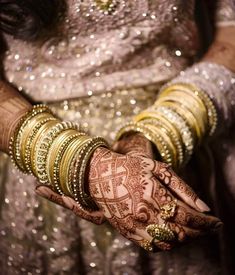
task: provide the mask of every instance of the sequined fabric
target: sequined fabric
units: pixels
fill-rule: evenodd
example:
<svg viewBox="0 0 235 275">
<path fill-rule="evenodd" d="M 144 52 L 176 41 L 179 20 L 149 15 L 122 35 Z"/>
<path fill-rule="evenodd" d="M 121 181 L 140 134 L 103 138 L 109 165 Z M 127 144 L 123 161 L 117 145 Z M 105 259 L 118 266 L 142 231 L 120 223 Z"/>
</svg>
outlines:
<svg viewBox="0 0 235 275">
<path fill-rule="evenodd" d="M 28 43 L 16 40 L 9 36 L 5 37 L 8 47 L 4 62 L 5 73 L 8 80 L 13 83 L 34 102 L 47 102 L 56 114 L 65 120 L 78 121 L 93 135 L 102 135 L 111 142 L 118 127 L 132 116 L 153 103 L 156 97 L 159 87 L 177 74 L 193 61 L 200 45 L 199 34 L 194 21 L 194 0 L 159 0 L 153 1 L 127 0 L 115 1 L 114 7 L 109 12 L 98 5 L 101 1 L 83 0 L 68 0 L 68 10 L 65 21 L 60 27 L 60 31 L 45 40 L 32 43 Z M 26 274 L 50 274 L 133 275 L 142 274 L 155 275 L 174 274 L 178 275 L 205 274 L 222 274 L 220 257 L 217 237 L 206 238 L 168 253 L 149 255 L 118 234 L 107 224 L 97 226 L 77 218 L 69 211 L 37 197 L 33 192 L 37 181 L 31 177 L 23 175 L 14 169 L 5 155 L 0 155 L 0 273 L 5 275 Z M 231 1 L 225 1 L 229 6 L 219 12 L 219 21 L 230 22 L 234 15 Z M 204 180 L 200 178 L 201 186 L 214 185 L 212 169 L 208 177 L 203 173 Z M 192 174 L 189 164 L 189 182 L 197 182 L 197 175 L 203 174 L 194 167 Z M 233 151 L 228 151 L 226 157 L 231 160 Z M 231 162 L 227 160 L 225 173 L 231 166 Z M 226 178 L 230 183 L 232 178 Z"/>
<path fill-rule="evenodd" d="M 119 1 L 113 13 L 106 15 L 99 11 L 96 7 L 92 6 L 93 0 L 82 1 L 70 0 L 68 4 L 68 13 L 64 23 L 59 32 L 45 41 L 41 41 L 34 44 L 26 43 L 7 37 L 7 42 L 10 47 L 5 59 L 5 68 L 8 79 L 13 82 L 31 98 L 37 101 L 51 101 L 78 97 L 129 88 L 146 86 L 166 81 L 176 75 L 178 71 L 184 68 L 195 54 L 199 46 L 197 30 L 193 18 L 193 0 L 187 1 L 186 6 L 183 0 L 159 1 L 138 0 L 130 1 Z M 40 82 L 39 86 L 34 84 Z"/>
</svg>

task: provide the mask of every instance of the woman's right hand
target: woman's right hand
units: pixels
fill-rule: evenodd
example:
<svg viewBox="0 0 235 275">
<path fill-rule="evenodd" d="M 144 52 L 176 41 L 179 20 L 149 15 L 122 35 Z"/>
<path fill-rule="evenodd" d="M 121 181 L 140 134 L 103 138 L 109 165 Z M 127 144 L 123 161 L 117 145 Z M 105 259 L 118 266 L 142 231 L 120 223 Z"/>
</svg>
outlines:
<svg viewBox="0 0 235 275">
<path fill-rule="evenodd" d="M 142 246 L 145 241 L 151 241 L 152 237 L 146 232 L 146 227 L 150 224 L 163 224 L 164 222 L 160 214 L 162 206 L 177 199 L 176 213 L 167 223 L 168 227 L 174 232 L 179 243 L 191 238 L 197 237 L 211 231 L 215 230 L 223 224 L 218 218 L 202 213 L 210 210 L 197 196 L 192 189 L 181 180 L 166 164 L 152 160 L 143 156 L 134 156 L 118 154 L 102 147 L 95 151 L 90 164 L 89 181 L 88 179 L 90 194 L 98 206 L 103 212 L 107 220 L 124 236 Z M 167 250 L 173 246 L 173 243 L 161 242 L 155 244 L 161 249 Z"/>
</svg>

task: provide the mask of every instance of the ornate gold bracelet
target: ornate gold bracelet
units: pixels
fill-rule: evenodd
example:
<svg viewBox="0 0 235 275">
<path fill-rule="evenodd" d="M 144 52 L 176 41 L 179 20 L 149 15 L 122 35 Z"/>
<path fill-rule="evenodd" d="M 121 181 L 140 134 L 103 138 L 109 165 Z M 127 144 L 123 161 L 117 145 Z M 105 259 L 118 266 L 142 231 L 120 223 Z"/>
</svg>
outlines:
<svg viewBox="0 0 235 275">
<path fill-rule="evenodd" d="M 9 148 L 9 153 L 13 163 L 14 163 L 17 168 L 23 172 L 25 172 L 25 168 L 23 164 L 21 159 L 20 144 L 23 131 L 23 130 L 28 123 L 32 118 L 38 114 L 45 112 L 48 113 L 52 113 L 47 106 L 43 105 L 36 105 L 29 111 L 22 117 L 18 124 L 10 141 Z"/>
<path fill-rule="evenodd" d="M 198 137 L 198 139 L 200 142 L 203 136 L 204 136 L 206 132 L 206 128 L 207 124 L 203 117 L 201 115 L 200 110 L 196 109 L 198 108 L 193 108 L 193 103 L 189 100 L 183 100 L 185 99 L 179 97 L 172 94 L 170 96 L 166 96 L 158 99 L 156 104 L 161 105 L 165 102 L 169 102 L 174 104 L 178 111 L 178 109 L 181 109 L 188 117 L 190 116 L 191 117 L 190 122 L 191 120 L 191 126 L 192 124 L 195 129 Z"/>
<path fill-rule="evenodd" d="M 167 163 L 172 166 L 173 164 L 173 159 L 172 154 L 173 154 L 168 146 L 168 145 L 162 138 L 159 134 L 153 132 L 149 127 L 144 125 L 139 122 L 131 122 L 126 124 L 121 128 L 119 130 L 116 136 L 116 140 L 118 140 L 124 135 L 129 132 L 137 132 L 141 133 L 149 140 L 155 145 L 163 161 Z"/>
<path fill-rule="evenodd" d="M 212 136 L 214 133 L 216 129 L 218 120 L 216 108 L 209 96 L 203 91 L 199 88 L 192 84 L 190 84 L 181 82 L 173 85 L 173 86 L 181 88 L 181 91 L 194 95 L 194 97 L 199 98 L 201 102 L 203 102 L 204 105 L 207 111 L 207 113 L 209 124 L 209 128 L 210 128 L 209 132 L 209 136 Z"/>
<path fill-rule="evenodd" d="M 146 119 L 141 121 L 143 124 L 151 127 L 153 126 L 159 130 L 157 131 L 164 132 L 171 141 L 172 145 L 173 145 L 174 149 L 173 149 L 176 160 L 175 161 L 177 164 L 177 168 L 182 166 L 184 159 L 184 149 L 182 145 L 184 143 L 180 142 L 180 139 L 178 135 L 176 136 L 174 132 L 174 131 L 170 130 L 173 128 L 168 128 L 165 123 L 157 119 Z"/>
<path fill-rule="evenodd" d="M 79 130 L 79 126 L 80 125 L 69 122 L 59 122 L 47 132 L 38 145 L 38 148 L 35 153 L 36 173 L 36 175 L 41 183 L 44 184 L 49 184 L 49 180 L 47 174 L 46 167 L 47 157 L 51 146 L 54 140 L 63 132 L 70 129 L 70 130 L 74 130 L 78 131 Z"/>
<path fill-rule="evenodd" d="M 77 157 L 74 171 L 73 176 L 73 184 L 72 188 L 74 195 L 76 201 L 80 203 L 81 207 L 82 207 L 88 210 L 97 210 L 97 207 L 93 200 L 87 192 L 85 188 L 85 174 L 87 165 L 90 160 L 90 158 L 94 151 L 99 147 L 108 147 L 108 146 L 107 142 L 102 138 L 100 137 L 96 137 L 91 140 L 87 142 L 86 146 L 84 146 Z"/>
</svg>

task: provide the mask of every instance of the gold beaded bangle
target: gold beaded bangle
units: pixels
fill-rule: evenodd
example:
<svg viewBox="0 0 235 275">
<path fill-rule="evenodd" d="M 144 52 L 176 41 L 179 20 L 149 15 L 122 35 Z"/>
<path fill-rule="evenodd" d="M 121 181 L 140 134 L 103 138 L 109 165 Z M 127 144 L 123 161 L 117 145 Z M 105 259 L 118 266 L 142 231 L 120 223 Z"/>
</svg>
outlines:
<svg viewBox="0 0 235 275">
<path fill-rule="evenodd" d="M 19 122 L 10 141 L 9 151 L 10 153 L 11 158 L 16 167 L 24 173 L 25 173 L 25 168 L 22 162 L 21 157 L 20 141 L 21 141 L 22 132 L 24 128 L 33 117 L 40 113 L 47 112 L 47 113 L 51 113 L 51 112 L 47 106 L 43 105 L 34 105 L 32 109 L 25 114 Z"/>
<path fill-rule="evenodd" d="M 36 173 L 38 178 L 41 183 L 45 184 L 49 184 L 49 180 L 47 174 L 46 166 L 48 154 L 52 144 L 55 139 L 63 132 L 67 130 L 74 130 L 78 131 L 80 127 L 76 124 L 69 122 L 60 122 L 49 130 L 45 136 L 39 144 L 35 154 L 36 164 Z"/>
<path fill-rule="evenodd" d="M 78 132 L 75 130 L 66 130 L 61 133 L 54 139 L 52 144 L 48 152 L 48 154 L 46 164 L 46 170 L 49 182 L 53 187 L 54 189 L 53 182 L 53 172 L 55 160 L 60 149 L 62 144 L 67 142 L 65 141 L 73 135 L 76 135 Z"/>
<path fill-rule="evenodd" d="M 71 167 L 71 162 L 73 158 L 73 156 L 78 153 L 87 141 L 87 140 L 91 140 L 87 137 L 86 137 L 82 139 L 81 136 L 80 136 L 71 141 L 70 143 L 64 152 L 64 153 L 61 159 L 59 170 L 59 176 L 61 189 L 63 193 L 69 196 L 72 196 L 73 194 L 71 189 L 70 188 L 71 183 L 67 182 L 69 181 L 69 175 Z"/>
<path fill-rule="evenodd" d="M 116 140 L 118 140 L 124 135 L 130 132 L 137 132 L 141 133 L 149 140 L 155 145 L 163 161 L 167 163 L 172 166 L 173 163 L 172 154 L 169 149 L 167 145 L 160 135 L 156 134 L 153 133 L 151 129 L 149 129 L 149 127 L 142 125 L 139 121 L 139 123 L 130 122 L 125 125 L 117 131 Z"/>
<path fill-rule="evenodd" d="M 168 128 L 166 124 L 161 121 L 157 119 L 146 119 L 141 121 L 144 125 L 155 126 L 153 127 L 158 128 L 159 126 L 159 130 L 165 132 L 166 134 L 170 139 L 173 144 L 175 149 L 174 149 L 177 159 L 178 166 L 181 167 L 184 161 L 184 149 L 180 140 L 181 138 L 180 136 L 180 139 L 177 132 L 177 136 L 176 136 L 174 131 L 170 130 L 174 127 Z"/>
<path fill-rule="evenodd" d="M 193 134 L 191 133 L 189 125 L 187 125 L 187 122 L 177 113 L 172 109 L 168 107 L 162 106 L 160 107 L 158 107 L 157 110 L 158 112 L 163 114 L 168 121 L 175 125 L 175 126 L 178 130 L 182 138 L 182 141 L 184 145 L 184 163 L 182 164 L 182 168 L 185 165 L 191 156 L 193 152 L 194 147 L 194 143 Z"/>
<path fill-rule="evenodd" d="M 199 125 L 201 129 L 202 134 L 205 135 L 208 131 L 209 127 L 209 123 L 208 119 L 207 110 L 205 106 L 201 100 L 197 97 L 194 97 L 192 92 L 190 93 L 185 93 L 184 91 L 180 90 L 175 90 L 171 89 L 167 97 L 164 92 L 159 98 L 166 99 L 172 99 L 172 101 L 178 102 L 183 107 L 185 106 L 188 110 L 192 110 L 191 111 L 197 119 Z"/>
<path fill-rule="evenodd" d="M 99 137 L 95 137 L 88 141 L 86 145 L 84 145 L 84 146 L 79 154 L 76 159 L 75 170 L 74 168 L 73 179 L 73 184 L 72 188 L 75 200 L 80 206 L 80 207 L 89 211 L 93 211 L 98 209 L 97 205 L 95 204 L 93 200 L 87 192 L 85 188 L 85 174 L 88 162 L 90 161 L 91 156 L 95 150 L 99 147 L 108 147 L 107 143 L 103 138 Z"/>
<path fill-rule="evenodd" d="M 58 119 L 51 119 L 53 120 L 49 121 L 42 126 L 37 133 L 32 143 L 31 148 L 31 159 L 30 157 L 31 167 L 32 173 L 38 178 L 37 168 L 36 159 L 36 155 L 38 151 L 38 149 L 41 143 L 45 136 L 59 121 Z"/>
<path fill-rule="evenodd" d="M 206 121 L 203 121 L 203 118 L 199 110 L 193 108 L 193 103 L 189 101 L 191 100 L 189 98 L 186 100 L 184 100 L 184 98 L 171 94 L 170 96 L 166 96 L 158 99 L 157 101 L 160 106 L 162 103 L 163 102 L 171 102 L 175 104 L 179 108 L 180 108 L 186 112 L 184 113 L 191 113 L 192 117 L 194 117 L 194 122 L 195 120 L 194 126 L 196 130 L 199 139 L 200 141 L 205 134 L 206 132 Z"/>
<path fill-rule="evenodd" d="M 213 136 L 214 133 L 217 127 L 217 123 L 218 119 L 216 108 L 209 96 L 203 91 L 199 88 L 194 85 L 194 84 L 183 83 L 179 82 L 181 83 L 174 84 L 178 86 L 179 85 L 183 91 L 193 94 L 196 98 L 198 98 L 202 101 L 204 105 L 207 110 L 207 113 L 210 131 L 209 129 L 209 136 Z"/>
<path fill-rule="evenodd" d="M 45 113 L 40 113 L 34 116 L 22 130 L 22 133 L 20 143 L 19 142 L 20 148 L 21 160 L 23 164 L 25 172 L 29 174 L 30 170 L 28 170 L 28 163 L 26 159 L 30 153 L 30 151 L 27 151 L 29 146 L 31 146 L 32 140 L 35 135 L 42 125 L 49 119 L 54 119 L 53 115 L 49 113 L 43 112 Z"/>
<path fill-rule="evenodd" d="M 33 170 L 33 162 L 31 161 L 32 159 L 33 151 L 34 139 L 44 131 L 45 127 L 48 127 L 48 122 L 50 126 L 51 122 L 57 121 L 55 117 L 48 117 L 38 122 L 32 130 L 25 143 L 26 145 L 24 153 L 24 162 L 26 170 L 29 174 L 32 174 Z"/>
<path fill-rule="evenodd" d="M 194 136 L 195 144 L 198 145 L 201 141 L 202 139 L 201 132 L 198 126 L 196 118 L 195 118 L 191 112 L 187 111 L 187 112 L 185 111 L 179 106 L 173 102 L 169 101 L 170 102 L 166 101 L 158 104 L 156 101 L 155 106 L 159 107 L 162 106 L 166 106 L 172 109 L 177 113 L 186 121 L 187 121 L 187 124 L 190 125 L 191 132 L 192 132 Z"/>
<path fill-rule="evenodd" d="M 151 129 L 154 134 L 155 135 L 159 135 L 164 141 L 166 145 L 167 143 L 167 147 L 170 152 L 172 160 L 172 162 L 171 166 L 175 169 L 177 170 L 179 167 L 179 161 L 178 157 L 177 150 L 173 142 L 170 137 L 170 136 L 167 135 L 166 131 L 164 131 L 165 129 L 159 127 L 155 127 L 157 126 L 153 124 L 151 125 L 145 125 L 150 129 Z M 159 148 L 159 143 L 160 142 L 156 143 L 157 148 Z M 140 122 L 141 124 L 143 123 L 141 122 Z"/>
<path fill-rule="evenodd" d="M 181 136 L 177 130 L 161 113 L 156 111 L 156 107 L 151 107 L 153 108 L 150 108 L 145 111 L 134 117 L 134 121 L 139 122 L 141 121 L 142 122 L 145 124 L 146 119 L 148 119 L 152 120 L 153 125 L 154 124 L 158 123 L 159 126 L 161 123 L 161 127 L 166 128 L 166 130 L 169 129 L 168 132 L 172 137 L 176 146 L 178 149 L 180 165 L 182 164 L 184 153 L 184 148 L 182 148 L 182 144 L 183 144 Z"/>
</svg>

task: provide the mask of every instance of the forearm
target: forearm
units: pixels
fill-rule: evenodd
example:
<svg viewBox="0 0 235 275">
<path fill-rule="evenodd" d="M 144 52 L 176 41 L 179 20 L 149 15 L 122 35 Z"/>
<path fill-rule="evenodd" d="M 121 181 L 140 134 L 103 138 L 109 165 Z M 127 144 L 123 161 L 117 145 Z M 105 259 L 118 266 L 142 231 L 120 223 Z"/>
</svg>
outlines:
<svg viewBox="0 0 235 275">
<path fill-rule="evenodd" d="M 5 152 L 8 153 L 9 143 L 11 137 L 17 124 L 22 116 L 31 108 L 31 104 L 23 97 L 13 88 L 8 84 L 6 82 L 0 81 L 0 130 L 1 128 L 0 137 L 0 150 Z"/>
<path fill-rule="evenodd" d="M 216 63 L 224 66 L 234 72 L 235 72 L 235 29 L 234 25 L 229 27 L 219 27 L 213 44 L 211 46 L 206 54 L 203 59 L 203 61 L 206 61 Z"/>
</svg>

